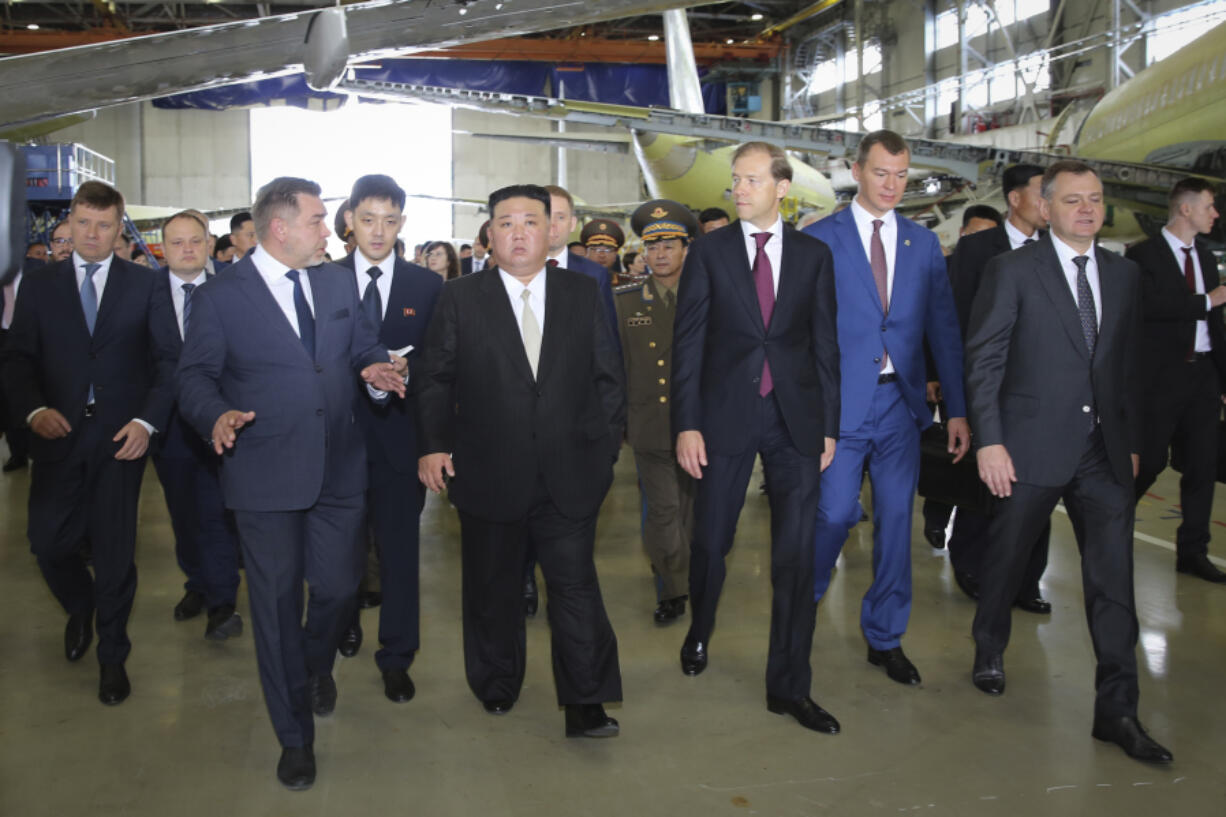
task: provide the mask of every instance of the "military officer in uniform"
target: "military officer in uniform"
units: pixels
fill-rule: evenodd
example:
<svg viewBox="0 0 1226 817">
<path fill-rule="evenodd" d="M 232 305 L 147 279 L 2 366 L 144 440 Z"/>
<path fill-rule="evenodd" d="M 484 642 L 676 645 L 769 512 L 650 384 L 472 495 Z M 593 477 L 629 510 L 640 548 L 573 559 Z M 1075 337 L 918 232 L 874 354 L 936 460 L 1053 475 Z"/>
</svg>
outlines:
<svg viewBox="0 0 1226 817">
<path fill-rule="evenodd" d="M 643 282 L 618 288 L 615 299 L 628 389 L 628 442 L 633 449 L 645 511 L 642 529 L 643 540 L 657 583 L 658 604 L 653 615 L 656 624 L 668 624 L 684 614 L 688 588 L 689 554 L 693 512 L 693 479 L 682 470 L 676 459 L 670 422 L 671 356 L 677 288 L 688 244 L 699 232 L 698 222 L 685 206 L 670 200 L 651 200 L 633 213 L 630 225 L 642 241 L 651 275 Z"/>
<path fill-rule="evenodd" d="M 590 222 L 581 229 L 580 238 L 586 249 L 586 257 L 602 266 L 609 271 L 611 282 L 616 286 L 620 272 L 619 253 L 625 242 L 623 230 L 619 224 L 610 219 L 598 219 Z"/>
</svg>

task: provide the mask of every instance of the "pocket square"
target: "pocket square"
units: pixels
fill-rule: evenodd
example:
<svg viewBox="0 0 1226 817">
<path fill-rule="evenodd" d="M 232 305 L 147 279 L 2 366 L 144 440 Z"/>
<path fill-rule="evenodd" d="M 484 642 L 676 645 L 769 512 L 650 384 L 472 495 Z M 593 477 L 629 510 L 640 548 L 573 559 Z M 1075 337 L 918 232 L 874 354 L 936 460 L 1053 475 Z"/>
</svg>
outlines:
<svg viewBox="0 0 1226 817">
<path fill-rule="evenodd" d="M 406 317 L 411 317 L 416 315 L 415 309 L 410 307 L 403 307 L 403 315 Z"/>
<path fill-rule="evenodd" d="M 348 317 L 350 313 L 348 308 L 342 308 L 330 316 L 330 319 L 342 319 Z"/>
</svg>

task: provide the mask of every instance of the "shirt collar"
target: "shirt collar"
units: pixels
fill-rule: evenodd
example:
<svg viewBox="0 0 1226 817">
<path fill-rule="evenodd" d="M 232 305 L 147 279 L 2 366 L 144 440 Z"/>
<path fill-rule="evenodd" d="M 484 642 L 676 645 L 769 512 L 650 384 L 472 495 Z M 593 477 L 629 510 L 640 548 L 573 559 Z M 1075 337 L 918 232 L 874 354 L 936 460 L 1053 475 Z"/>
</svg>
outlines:
<svg viewBox="0 0 1226 817">
<path fill-rule="evenodd" d="M 187 281 L 182 280 L 167 268 L 166 273 L 171 286 L 181 286 L 184 284 L 192 284 L 198 286 L 204 283 L 207 278 L 206 270 L 202 269 L 195 277 Z"/>
<path fill-rule="evenodd" d="M 1037 229 L 1033 235 L 1028 236 L 1024 234 L 1007 218 L 1004 221 L 1004 228 L 1012 248 L 1021 247 L 1027 240 L 1036 239 L 1039 237 Z"/>
<path fill-rule="evenodd" d="M 879 218 L 872 214 L 860 204 L 857 197 L 853 197 L 850 206 L 852 214 L 858 229 L 871 232 L 873 221 Z M 892 209 L 880 217 L 883 229 L 893 228 L 896 223 L 895 211 Z"/>
<path fill-rule="evenodd" d="M 74 270 L 80 270 L 84 273 L 84 268 L 87 263 L 99 263 L 99 269 L 95 271 L 95 275 L 109 273 L 109 268 L 114 257 L 113 253 L 108 255 L 105 259 L 99 262 L 87 262 L 74 250 L 71 257 L 73 261 Z"/>
<path fill-rule="evenodd" d="M 1177 256 L 1182 262 L 1183 255 L 1182 250 L 1189 246 L 1171 232 L 1165 225 L 1161 230 L 1163 236 L 1175 252 Z M 1191 246 L 1195 247 L 1194 240 Z"/>
<path fill-rule="evenodd" d="M 556 261 L 558 266 L 565 268 L 568 268 L 569 254 L 569 247 L 565 246 L 555 254 L 551 254 L 548 256 L 546 261 L 552 260 Z"/>
<path fill-rule="evenodd" d="M 745 219 L 740 221 L 744 236 L 747 240 L 751 239 L 755 233 L 766 232 L 772 233 L 770 241 L 773 241 L 781 236 L 783 228 L 782 220 L 781 216 L 777 216 L 775 221 L 770 228 L 764 231 Z"/>
<path fill-rule="evenodd" d="M 509 295 L 514 298 L 520 298 L 525 285 L 516 278 L 499 267 L 499 275 Z M 540 273 L 538 273 L 526 287 L 534 296 L 543 299 L 545 292 L 545 280 L 548 273 L 547 267 L 543 267 Z"/>
<path fill-rule="evenodd" d="M 270 284 L 284 277 L 291 268 L 276 259 L 268 253 L 262 245 L 257 245 L 251 256 L 253 262 L 261 276 Z"/>
<path fill-rule="evenodd" d="M 395 252 L 389 253 L 382 261 L 377 264 L 369 260 L 359 248 L 355 248 L 355 267 L 357 272 L 364 274 L 373 266 L 377 266 L 385 276 L 389 277 L 393 274 L 396 255 Z"/>
<path fill-rule="evenodd" d="M 1048 232 L 1060 261 L 1062 269 L 1067 270 L 1073 265 L 1073 259 L 1081 255 L 1070 246 L 1061 240 L 1053 233 Z M 1092 266 L 1096 267 L 1095 251 L 1096 245 L 1092 244 L 1090 248 L 1085 254 L 1090 260 L 1087 269 Z"/>
</svg>

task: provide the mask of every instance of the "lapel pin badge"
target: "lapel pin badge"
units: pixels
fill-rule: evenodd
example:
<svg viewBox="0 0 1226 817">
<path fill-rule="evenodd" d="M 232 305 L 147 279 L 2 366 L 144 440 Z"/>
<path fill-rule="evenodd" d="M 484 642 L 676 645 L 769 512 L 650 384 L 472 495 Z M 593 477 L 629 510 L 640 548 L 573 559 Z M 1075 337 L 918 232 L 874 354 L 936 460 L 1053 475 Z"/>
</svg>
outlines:
<svg viewBox="0 0 1226 817">
<path fill-rule="evenodd" d="M 909 247 L 911 243 L 909 239 L 905 239 L 904 242 L 904 246 L 908 246 Z"/>
<path fill-rule="evenodd" d="M 416 315 L 415 309 L 406 306 L 403 310 L 403 315 L 406 317 L 411 317 Z"/>
</svg>

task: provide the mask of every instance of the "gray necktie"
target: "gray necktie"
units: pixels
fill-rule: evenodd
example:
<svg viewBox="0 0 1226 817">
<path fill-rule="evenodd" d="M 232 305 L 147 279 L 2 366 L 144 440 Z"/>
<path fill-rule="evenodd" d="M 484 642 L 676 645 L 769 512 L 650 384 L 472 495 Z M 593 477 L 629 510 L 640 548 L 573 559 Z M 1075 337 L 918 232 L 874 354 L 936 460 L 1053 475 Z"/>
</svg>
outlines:
<svg viewBox="0 0 1226 817">
<path fill-rule="evenodd" d="M 191 283 L 185 283 L 180 286 L 184 294 L 183 309 L 183 323 L 184 335 L 186 332 L 190 316 L 192 293 L 196 285 Z"/>
<path fill-rule="evenodd" d="M 80 290 L 81 303 L 88 329 L 92 337 L 96 323 L 98 307 L 98 296 L 93 277 L 97 270 L 102 266 L 98 263 L 88 263 L 84 265 L 84 278 Z"/>
<path fill-rule="evenodd" d="M 1075 257 L 1073 261 L 1077 269 L 1077 291 L 1078 311 L 1086 344 L 1090 357 L 1093 357 L 1098 336 L 1097 315 L 1092 291 L 1089 284 L 1086 269 L 1089 258 L 1083 255 Z"/>
<path fill-rule="evenodd" d="M 521 328 L 525 350 L 534 378 L 537 373 L 541 347 L 541 329 L 530 303 L 531 293 L 526 287 L 520 296 L 523 302 L 523 311 L 521 321 Z"/>
</svg>

